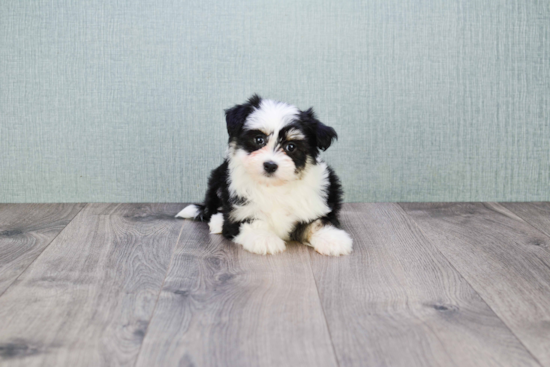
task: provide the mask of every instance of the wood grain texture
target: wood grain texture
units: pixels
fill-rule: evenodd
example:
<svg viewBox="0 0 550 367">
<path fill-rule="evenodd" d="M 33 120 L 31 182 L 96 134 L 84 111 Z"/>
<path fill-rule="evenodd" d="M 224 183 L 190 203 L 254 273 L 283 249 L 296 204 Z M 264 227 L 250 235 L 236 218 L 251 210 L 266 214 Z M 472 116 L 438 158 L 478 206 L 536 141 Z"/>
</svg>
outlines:
<svg viewBox="0 0 550 367">
<path fill-rule="evenodd" d="M 423 233 L 436 245 L 453 265 L 470 283 L 496 313 L 510 328 L 541 363 L 546 366 L 550 366 L 550 253 L 548 249 L 550 239 L 545 235 L 499 204 L 467 203 L 434 203 L 426 204 L 410 203 L 401 205 L 422 229 Z"/>
<path fill-rule="evenodd" d="M 92 204 L 82 211 L 5 293 L 0 299 L 0 364 L 11 366 L 123 366 L 134 365 L 175 245 L 182 226 L 181 222 L 173 218 L 182 205 L 170 204 L 135 205 L 127 204 L 114 207 L 103 204 Z M 103 209 L 110 215 L 102 215 Z"/>
<path fill-rule="evenodd" d="M 301 245 L 289 246 L 285 253 L 275 256 L 261 256 L 249 253 L 218 235 L 208 235 L 207 224 L 185 221 L 184 228 L 136 366 L 337 366 L 310 267 L 307 247 Z"/>
<path fill-rule="evenodd" d="M 173 219 L 184 204 L 89 204 L 83 209 L 81 204 L 0 205 L 0 265 L 0 269 L 15 269 L 14 264 L 27 262 L 0 297 L 0 366 L 165 366 L 353 366 L 357 365 L 396 366 L 525 366 L 550 365 L 550 237 L 543 233 L 548 223 L 547 203 L 514 204 L 345 204 L 341 220 L 355 240 L 355 251 L 349 256 L 337 258 L 323 256 L 302 245 L 290 245 L 285 253 L 275 256 L 255 256 L 216 235 L 209 235 L 207 224 Z"/>
<path fill-rule="evenodd" d="M 0 296 L 12 283 L 42 252 L 86 204 L 0 204 Z"/>
<path fill-rule="evenodd" d="M 500 204 L 513 212 L 540 231 L 550 237 L 550 202 L 532 202 L 530 203 L 502 203 Z"/>
<path fill-rule="evenodd" d="M 354 239 L 354 252 L 349 256 L 338 258 L 325 257 L 310 250 L 312 265 L 336 354 L 340 366 L 538 366 L 537 362 L 516 337 L 436 248 L 424 236 L 398 205 L 377 203 L 373 204 L 346 204 L 342 213 L 342 222 Z"/>
</svg>

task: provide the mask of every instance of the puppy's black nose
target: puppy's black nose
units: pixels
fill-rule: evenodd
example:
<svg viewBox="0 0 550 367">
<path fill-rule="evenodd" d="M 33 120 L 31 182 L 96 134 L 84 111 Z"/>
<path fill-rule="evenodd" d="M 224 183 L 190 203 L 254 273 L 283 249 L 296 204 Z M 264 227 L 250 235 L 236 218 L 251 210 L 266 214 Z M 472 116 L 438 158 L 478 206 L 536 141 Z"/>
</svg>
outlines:
<svg viewBox="0 0 550 367">
<path fill-rule="evenodd" d="M 272 173 L 276 171 L 278 167 L 279 166 L 275 163 L 271 161 L 269 161 L 263 163 L 265 171 L 268 173 Z"/>
</svg>

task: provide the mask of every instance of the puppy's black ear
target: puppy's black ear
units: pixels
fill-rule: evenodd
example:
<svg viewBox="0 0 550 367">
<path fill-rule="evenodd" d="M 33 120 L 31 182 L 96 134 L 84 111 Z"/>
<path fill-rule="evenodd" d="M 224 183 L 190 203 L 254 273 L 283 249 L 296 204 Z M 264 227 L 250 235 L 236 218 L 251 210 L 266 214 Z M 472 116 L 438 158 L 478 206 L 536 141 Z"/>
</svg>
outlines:
<svg viewBox="0 0 550 367">
<path fill-rule="evenodd" d="M 312 108 L 309 108 L 308 110 L 302 113 L 302 119 L 310 123 L 314 130 L 316 138 L 316 144 L 318 148 L 324 151 L 328 149 L 331 145 L 333 141 L 338 139 L 337 133 L 333 128 L 326 125 L 319 121 L 316 117 L 314 112 Z"/>
<path fill-rule="evenodd" d="M 236 136 L 240 131 L 246 119 L 250 113 L 254 111 L 255 108 L 259 108 L 261 102 L 261 98 L 255 93 L 252 97 L 250 97 L 246 103 L 239 105 L 233 107 L 225 110 L 227 129 L 230 137 Z"/>
</svg>

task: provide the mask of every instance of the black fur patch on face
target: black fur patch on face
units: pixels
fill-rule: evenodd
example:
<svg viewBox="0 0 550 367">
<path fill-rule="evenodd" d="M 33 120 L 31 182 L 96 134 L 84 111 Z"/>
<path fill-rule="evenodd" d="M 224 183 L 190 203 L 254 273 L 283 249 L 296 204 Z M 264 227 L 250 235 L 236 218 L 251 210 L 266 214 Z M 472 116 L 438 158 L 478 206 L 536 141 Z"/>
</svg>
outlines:
<svg viewBox="0 0 550 367">
<path fill-rule="evenodd" d="M 311 146 L 311 141 L 307 138 L 307 134 L 304 130 L 301 121 L 295 121 L 281 129 L 277 138 L 277 148 L 285 152 L 286 155 L 290 157 L 293 161 L 297 171 L 303 170 L 307 162 L 307 158 L 311 157 L 314 163 L 317 155 L 317 149 L 313 146 Z M 287 133 L 292 130 L 298 130 L 304 137 L 304 139 L 298 139 L 292 138 L 288 139 Z"/>
<path fill-rule="evenodd" d="M 239 148 L 243 149 L 249 153 L 253 152 L 264 147 L 267 143 L 271 137 L 259 130 L 241 130 L 240 134 L 233 139 L 237 146 Z"/>
<path fill-rule="evenodd" d="M 246 103 L 239 105 L 233 107 L 225 110 L 227 128 L 230 140 L 239 134 L 246 119 L 255 109 L 259 108 L 261 101 L 261 97 L 255 94 L 251 97 L 250 97 Z"/>
<path fill-rule="evenodd" d="M 259 130 L 251 130 L 241 129 L 240 133 L 231 140 L 236 143 L 236 147 L 247 151 L 249 154 L 267 145 L 271 139 L 276 139 L 274 149 L 278 151 L 282 151 L 292 159 L 297 171 L 303 169 L 307 162 L 308 157 L 311 157 L 313 163 L 318 153 L 318 148 L 314 145 L 316 141 L 314 136 L 308 138 L 306 134 L 315 135 L 311 132 L 311 128 L 305 127 L 301 120 L 296 120 L 279 131 L 276 137 L 272 135 L 267 135 L 263 132 Z M 305 138 L 288 138 L 287 133 L 292 130 L 296 130 Z"/>
</svg>

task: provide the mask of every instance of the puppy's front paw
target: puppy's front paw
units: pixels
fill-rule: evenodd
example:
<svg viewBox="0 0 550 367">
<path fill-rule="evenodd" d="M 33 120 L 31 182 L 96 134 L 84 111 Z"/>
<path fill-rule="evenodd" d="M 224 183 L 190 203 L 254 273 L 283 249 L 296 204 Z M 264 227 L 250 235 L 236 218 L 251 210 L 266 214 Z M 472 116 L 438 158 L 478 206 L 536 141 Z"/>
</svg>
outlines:
<svg viewBox="0 0 550 367">
<path fill-rule="evenodd" d="M 271 233 L 262 231 L 243 233 L 234 238 L 234 242 L 241 244 L 245 250 L 253 253 L 265 255 L 268 254 L 275 254 L 283 252 L 286 248 L 284 241 L 282 239 Z"/>
<path fill-rule="evenodd" d="M 286 250 L 286 246 L 283 240 L 278 237 L 274 236 L 264 236 L 256 238 L 254 241 L 252 241 L 242 245 L 244 249 L 253 253 L 265 255 L 266 254 L 275 254 L 280 253 Z"/>
<path fill-rule="evenodd" d="M 220 234 L 222 233 L 223 223 L 224 222 L 223 215 L 222 213 L 217 213 L 210 218 L 209 225 L 210 233 L 215 234 Z"/>
<path fill-rule="evenodd" d="M 352 250 L 352 239 L 349 234 L 342 230 L 331 226 L 324 226 L 318 230 L 311 236 L 309 241 L 311 246 L 318 252 L 324 255 L 337 256 L 350 254 Z"/>
</svg>

